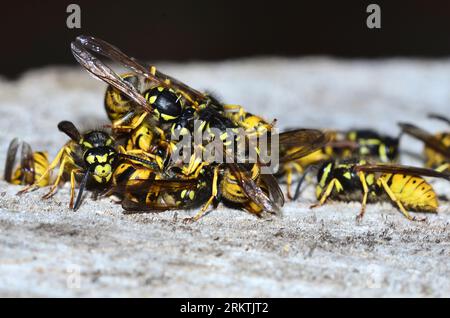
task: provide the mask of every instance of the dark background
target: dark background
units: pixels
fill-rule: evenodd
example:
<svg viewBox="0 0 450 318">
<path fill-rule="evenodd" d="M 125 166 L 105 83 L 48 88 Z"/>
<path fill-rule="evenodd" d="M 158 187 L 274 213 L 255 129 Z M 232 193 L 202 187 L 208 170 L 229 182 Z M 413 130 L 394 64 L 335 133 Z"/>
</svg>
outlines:
<svg viewBox="0 0 450 318">
<path fill-rule="evenodd" d="M 348 58 L 357 57 L 373 58 L 397 56 L 428 57 L 450 56 L 450 1 L 431 1 L 421 0 L 399 1 L 325 0 L 309 1 L 287 1 L 283 0 L 265 1 L 204 0 L 140 1 L 106 1 L 10 1 L 1 3 L 0 17 L 1 47 L 0 74 L 10 77 L 16 77 L 29 68 L 53 64 L 75 64 L 69 49 L 70 41 L 80 34 L 95 35 L 114 44 L 130 55 L 145 60 L 212 60 L 233 58 L 245 56 L 270 55 L 297 56 L 306 55 L 329 55 Z M 367 29 L 366 24 L 366 8 L 369 3 L 378 3 L 381 7 L 382 29 Z M 81 7 L 81 29 L 67 29 L 66 24 L 66 8 L 69 3 L 78 3 Z"/>
</svg>

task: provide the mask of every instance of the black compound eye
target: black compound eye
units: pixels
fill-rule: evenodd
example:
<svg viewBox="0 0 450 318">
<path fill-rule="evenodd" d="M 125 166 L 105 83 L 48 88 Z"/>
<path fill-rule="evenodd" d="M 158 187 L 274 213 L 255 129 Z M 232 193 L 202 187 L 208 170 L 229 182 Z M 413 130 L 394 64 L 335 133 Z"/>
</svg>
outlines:
<svg viewBox="0 0 450 318">
<path fill-rule="evenodd" d="M 182 106 L 180 98 L 173 92 L 169 90 L 162 87 L 155 87 L 143 94 L 147 100 L 157 111 L 161 120 L 167 122 L 173 121 L 177 119 L 181 114 L 182 110 Z"/>
</svg>

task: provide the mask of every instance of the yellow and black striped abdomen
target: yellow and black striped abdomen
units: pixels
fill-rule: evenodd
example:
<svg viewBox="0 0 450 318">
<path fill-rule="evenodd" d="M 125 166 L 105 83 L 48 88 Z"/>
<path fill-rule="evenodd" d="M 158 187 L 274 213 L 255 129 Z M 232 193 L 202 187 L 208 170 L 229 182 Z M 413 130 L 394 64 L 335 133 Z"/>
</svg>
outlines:
<svg viewBox="0 0 450 318">
<path fill-rule="evenodd" d="M 115 88 L 110 85 L 106 90 L 104 103 L 105 105 L 105 109 L 109 119 L 113 122 L 123 117 L 133 109 L 130 98 L 125 95 Z M 126 81 L 135 87 L 137 84 L 137 77 L 133 74 L 124 74 L 120 76 Z"/>
<path fill-rule="evenodd" d="M 39 180 L 45 172 L 49 165 L 48 156 L 47 152 L 33 152 L 33 166 L 28 167 L 24 167 L 20 166 L 16 168 L 11 179 L 11 183 L 19 185 L 32 184 Z M 50 176 L 48 173 L 41 181 L 35 185 L 42 187 L 49 185 L 50 181 Z"/>
<path fill-rule="evenodd" d="M 35 181 L 39 180 L 45 173 L 49 165 L 48 155 L 47 152 L 34 152 L 33 154 L 34 164 L 35 174 L 35 178 L 34 176 Z M 37 185 L 41 187 L 49 185 L 50 181 L 50 174 L 47 174 Z"/>
<path fill-rule="evenodd" d="M 434 191 L 431 185 L 422 178 L 417 176 L 398 174 L 388 174 L 380 176 L 380 179 L 384 179 L 392 192 L 399 201 L 409 210 L 425 212 L 437 212 L 438 202 Z M 377 185 L 381 185 L 379 181 Z"/>
<path fill-rule="evenodd" d="M 220 185 L 221 189 L 222 195 L 225 199 L 233 203 L 244 203 L 250 201 L 250 199 L 243 190 L 242 186 L 233 173 L 227 170 L 226 170 Z M 250 171 L 252 180 L 256 181 L 260 175 L 260 166 L 254 163 Z"/>
</svg>

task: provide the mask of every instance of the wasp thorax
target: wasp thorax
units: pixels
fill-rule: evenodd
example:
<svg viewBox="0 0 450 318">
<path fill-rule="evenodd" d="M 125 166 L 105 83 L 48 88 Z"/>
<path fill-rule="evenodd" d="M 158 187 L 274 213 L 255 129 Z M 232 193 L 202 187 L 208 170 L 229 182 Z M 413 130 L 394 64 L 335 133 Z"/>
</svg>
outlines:
<svg viewBox="0 0 450 318">
<path fill-rule="evenodd" d="M 102 131 L 91 131 L 83 136 L 83 137 L 79 142 L 83 147 L 88 148 L 93 148 L 112 145 L 114 141 L 110 135 Z"/>
<path fill-rule="evenodd" d="M 84 156 L 84 160 L 88 168 L 96 182 L 100 183 L 104 183 L 108 182 L 111 178 L 114 167 L 116 162 L 117 154 L 114 148 L 105 146 L 100 147 L 92 148 L 87 150 Z"/>
<path fill-rule="evenodd" d="M 155 114 L 157 118 L 165 122 L 170 122 L 176 120 L 180 116 L 182 111 L 182 107 L 181 98 L 175 94 L 175 92 L 169 89 L 162 87 L 155 87 L 145 92 L 144 95 L 146 99 L 155 109 Z"/>
</svg>

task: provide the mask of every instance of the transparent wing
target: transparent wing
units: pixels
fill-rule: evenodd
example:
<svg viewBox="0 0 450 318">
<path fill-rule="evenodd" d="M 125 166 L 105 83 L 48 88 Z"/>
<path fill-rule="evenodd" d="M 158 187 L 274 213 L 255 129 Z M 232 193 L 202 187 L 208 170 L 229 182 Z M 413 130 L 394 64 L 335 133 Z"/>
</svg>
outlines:
<svg viewBox="0 0 450 318">
<path fill-rule="evenodd" d="M 205 95 L 183 83 L 157 70 L 153 67 L 147 68 L 136 61 L 136 59 L 130 57 L 114 46 L 103 40 L 90 36 L 86 36 L 82 35 L 77 37 L 76 41 L 79 45 L 113 60 L 128 68 L 137 74 L 143 76 L 149 81 L 161 86 L 172 88 L 179 91 L 183 91 L 193 99 L 197 100 L 202 99 L 202 100 L 207 99 Z"/>
<path fill-rule="evenodd" d="M 403 165 L 391 164 L 365 164 L 363 165 L 359 165 L 355 166 L 355 171 L 359 172 L 360 171 L 372 173 L 377 172 L 383 173 L 411 175 L 429 177 L 442 178 L 450 181 L 450 172 L 438 172 L 432 169 L 417 167 Z"/>
<path fill-rule="evenodd" d="M 441 141 L 434 136 L 428 132 L 412 124 L 406 123 L 398 123 L 404 133 L 406 133 L 422 141 L 430 148 L 440 153 L 450 159 L 450 148 L 446 147 Z"/>
<path fill-rule="evenodd" d="M 7 156 L 5 164 L 4 174 L 4 178 L 7 182 L 11 182 L 15 164 L 16 162 L 16 158 L 18 149 L 20 144 L 18 138 L 14 138 L 10 143 L 7 152 Z"/>
<path fill-rule="evenodd" d="M 93 77 L 109 84 L 127 96 L 138 105 L 144 109 L 147 113 L 154 113 L 152 108 L 138 90 L 129 83 L 123 80 L 119 75 L 90 53 L 78 42 L 72 42 L 71 47 L 72 52 L 75 58 Z"/>
</svg>

